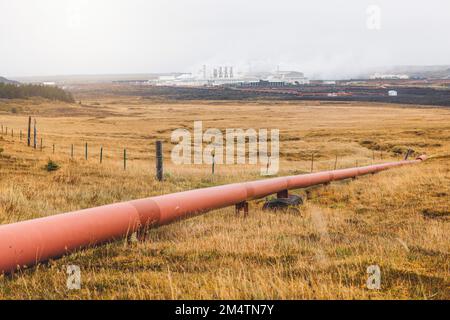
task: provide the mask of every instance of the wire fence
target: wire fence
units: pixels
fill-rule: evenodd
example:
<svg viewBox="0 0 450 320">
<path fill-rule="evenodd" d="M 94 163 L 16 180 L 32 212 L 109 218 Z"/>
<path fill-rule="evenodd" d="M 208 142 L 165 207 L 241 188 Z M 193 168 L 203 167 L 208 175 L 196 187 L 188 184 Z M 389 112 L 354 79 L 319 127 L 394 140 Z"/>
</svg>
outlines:
<svg viewBox="0 0 450 320">
<path fill-rule="evenodd" d="M 157 139 L 153 145 L 149 143 L 147 148 L 127 147 L 119 148 L 110 146 L 111 142 L 106 143 L 108 146 L 98 143 L 92 138 L 78 139 L 83 141 L 76 143 L 64 143 L 60 141 L 68 138 L 62 135 L 44 135 L 37 128 L 37 120 L 30 117 L 28 119 L 28 128 L 24 129 L 18 129 L 0 123 L 2 137 L 11 137 L 14 141 L 16 139 L 33 149 L 59 156 L 66 155 L 71 159 L 82 159 L 86 161 L 94 161 L 102 164 L 106 161 L 122 162 L 123 170 L 127 170 L 130 162 L 138 160 L 151 162 L 155 161 L 155 175 L 159 181 L 163 179 L 163 160 L 162 141 Z M 311 159 L 302 161 L 303 172 L 315 172 L 319 170 L 333 170 L 368 165 L 394 159 L 399 160 L 403 159 L 400 153 L 395 159 L 389 152 L 378 151 L 372 150 L 372 155 L 363 159 L 355 159 L 339 158 L 336 153 L 333 159 L 319 160 L 315 151 L 311 151 Z M 215 174 L 218 171 L 213 152 L 212 156 L 211 174 Z M 409 157 L 410 151 L 409 149 L 405 158 Z M 145 141 L 141 144 L 145 145 Z"/>
</svg>

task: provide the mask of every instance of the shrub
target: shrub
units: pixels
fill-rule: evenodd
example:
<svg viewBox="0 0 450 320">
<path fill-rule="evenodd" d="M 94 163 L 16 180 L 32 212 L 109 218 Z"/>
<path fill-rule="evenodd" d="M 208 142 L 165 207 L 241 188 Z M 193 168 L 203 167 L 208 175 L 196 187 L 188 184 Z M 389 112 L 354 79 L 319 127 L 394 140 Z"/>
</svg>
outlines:
<svg viewBox="0 0 450 320">
<path fill-rule="evenodd" d="M 74 102 L 73 96 L 68 92 L 58 87 L 40 85 L 30 84 L 10 84 L 0 83 L 0 98 L 11 99 L 25 99 L 31 97 L 42 97 L 47 99 L 63 101 L 68 102 Z"/>
<path fill-rule="evenodd" d="M 58 170 L 60 167 L 57 163 L 51 160 L 49 160 L 47 164 L 45 166 L 45 170 L 47 170 L 49 172 Z"/>
</svg>

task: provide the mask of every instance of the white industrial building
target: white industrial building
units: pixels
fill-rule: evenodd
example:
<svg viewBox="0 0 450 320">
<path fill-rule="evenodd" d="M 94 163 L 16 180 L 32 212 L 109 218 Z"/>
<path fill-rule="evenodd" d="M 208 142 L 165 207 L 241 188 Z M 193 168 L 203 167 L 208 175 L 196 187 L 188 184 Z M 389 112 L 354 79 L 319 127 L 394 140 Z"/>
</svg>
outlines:
<svg viewBox="0 0 450 320">
<path fill-rule="evenodd" d="M 219 66 L 208 67 L 205 65 L 196 73 L 187 73 L 172 75 L 164 75 L 160 76 L 155 80 L 150 80 L 146 83 L 156 85 L 183 86 L 213 86 L 234 85 L 257 86 L 263 85 L 268 86 L 276 86 L 278 87 L 290 85 L 299 85 L 308 84 L 309 81 L 302 72 L 294 71 L 282 71 L 278 70 L 274 72 L 259 74 L 253 74 L 236 72 L 236 69 L 232 66 L 223 65 Z"/>
<path fill-rule="evenodd" d="M 307 84 L 309 83 L 309 81 L 304 75 L 302 72 L 294 71 L 279 71 L 279 70 L 275 72 L 273 76 L 270 76 L 267 80 L 271 81 L 282 82 L 286 84 L 296 85 Z"/>
<path fill-rule="evenodd" d="M 409 76 L 405 74 L 382 74 L 376 73 L 370 76 L 371 81 L 372 80 L 405 80 L 409 79 Z"/>
<path fill-rule="evenodd" d="M 397 91 L 395 90 L 389 90 L 388 92 L 388 96 L 394 97 L 398 95 Z"/>
</svg>

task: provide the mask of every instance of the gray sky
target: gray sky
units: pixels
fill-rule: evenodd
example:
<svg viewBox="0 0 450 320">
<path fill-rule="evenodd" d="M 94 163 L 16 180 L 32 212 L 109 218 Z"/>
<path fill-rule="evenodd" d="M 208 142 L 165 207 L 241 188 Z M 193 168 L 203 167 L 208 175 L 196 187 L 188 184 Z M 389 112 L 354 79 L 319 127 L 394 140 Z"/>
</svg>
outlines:
<svg viewBox="0 0 450 320">
<path fill-rule="evenodd" d="M 237 70 L 274 70 L 278 64 L 281 69 L 293 69 L 305 72 L 307 76 L 338 77 L 350 76 L 372 67 L 395 65 L 427 65 L 450 64 L 450 1 L 444 0 L 271 0 L 62 0 L 0 0 L 0 75 L 12 77 L 21 76 L 73 74 L 142 73 L 178 71 L 196 71 L 204 64 L 221 64 L 234 65 Z M 379 20 L 376 11 L 367 8 L 375 4 L 380 10 Z"/>
</svg>

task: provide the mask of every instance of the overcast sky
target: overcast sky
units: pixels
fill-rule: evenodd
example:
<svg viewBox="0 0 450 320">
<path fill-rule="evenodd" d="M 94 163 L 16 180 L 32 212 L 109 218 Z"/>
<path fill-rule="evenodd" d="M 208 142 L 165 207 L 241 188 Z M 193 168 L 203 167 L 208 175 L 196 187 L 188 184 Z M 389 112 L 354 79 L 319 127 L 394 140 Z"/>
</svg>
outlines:
<svg viewBox="0 0 450 320">
<path fill-rule="evenodd" d="M 0 75 L 12 77 L 21 76 L 80 74 L 142 73 L 198 70 L 203 64 L 212 65 L 222 64 L 233 65 L 239 70 L 274 70 L 278 64 L 281 69 L 293 69 L 306 72 L 306 76 L 345 77 L 373 67 L 395 65 L 427 65 L 450 64 L 450 0 L 444 0 L 269 0 L 47 0 L 0 0 Z"/>
</svg>

